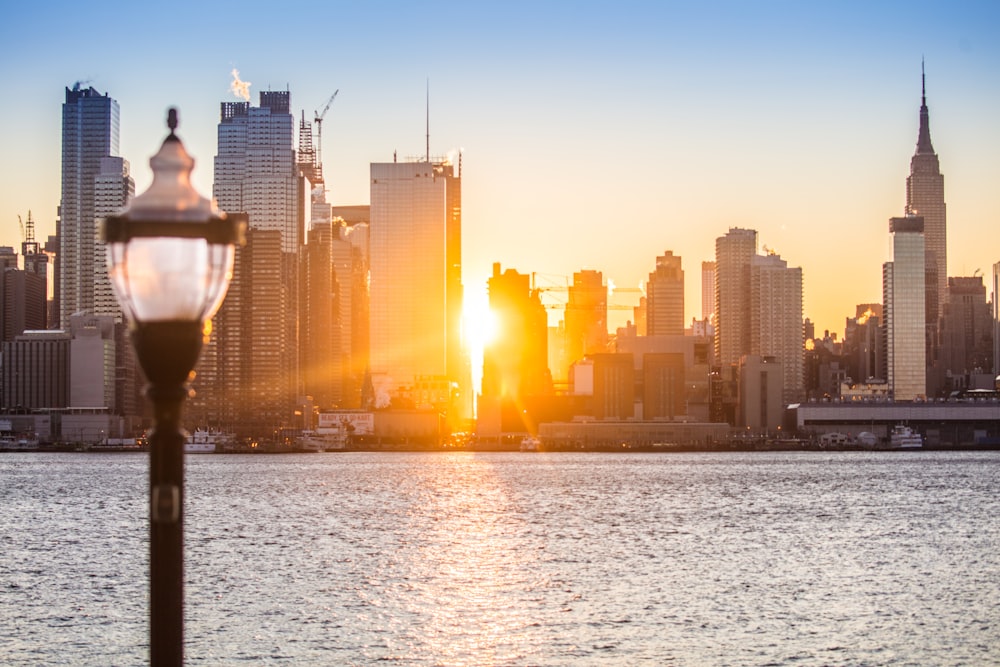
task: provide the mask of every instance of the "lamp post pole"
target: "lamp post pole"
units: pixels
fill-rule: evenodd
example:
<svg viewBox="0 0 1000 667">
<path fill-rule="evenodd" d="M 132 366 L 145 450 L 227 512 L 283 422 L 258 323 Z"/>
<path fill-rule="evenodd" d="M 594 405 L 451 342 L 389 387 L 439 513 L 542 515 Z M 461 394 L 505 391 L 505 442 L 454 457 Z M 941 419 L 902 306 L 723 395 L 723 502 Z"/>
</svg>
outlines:
<svg viewBox="0 0 1000 667">
<path fill-rule="evenodd" d="M 132 342 L 149 382 L 146 393 L 153 406 L 153 429 L 150 435 L 149 495 L 150 499 L 150 652 L 153 665 L 181 665 L 183 661 L 183 514 L 184 492 L 184 449 L 185 437 L 180 424 L 181 405 L 190 392 L 186 382 L 202 348 L 202 324 L 198 322 L 144 322 L 132 329 Z"/>
<path fill-rule="evenodd" d="M 179 414 L 184 392 L 174 388 L 151 385 L 147 391 L 154 408 L 154 427 L 150 439 L 150 606 L 150 648 L 153 664 L 180 665 L 183 660 L 183 496 L 184 485 L 183 454 L 184 438 L 179 429 Z"/>
<path fill-rule="evenodd" d="M 232 274 L 235 244 L 242 243 L 247 220 L 245 215 L 228 216 L 191 187 L 189 176 L 194 163 L 173 131 L 178 122 L 174 108 L 168 115 L 169 134 L 158 153 L 150 161 L 155 176 L 149 190 L 135 198 L 123 214 L 105 219 L 101 230 L 107 246 L 109 278 L 129 322 L 130 334 L 137 358 L 149 383 L 146 394 L 153 406 L 153 429 L 150 434 L 149 505 L 150 535 L 150 662 L 153 667 L 180 667 L 183 662 L 183 559 L 184 435 L 180 422 L 181 405 L 190 392 L 187 384 L 204 342 L 207 320 L 215 313 L 225 296 Z"/>
</svg>

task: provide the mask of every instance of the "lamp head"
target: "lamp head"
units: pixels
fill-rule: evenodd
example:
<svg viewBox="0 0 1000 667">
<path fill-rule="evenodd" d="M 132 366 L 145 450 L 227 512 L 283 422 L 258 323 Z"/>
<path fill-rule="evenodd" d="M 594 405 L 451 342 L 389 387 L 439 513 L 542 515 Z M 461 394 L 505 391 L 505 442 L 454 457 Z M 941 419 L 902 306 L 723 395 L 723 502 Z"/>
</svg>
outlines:
<svg viewBox="0 0 1000 667">
<path fill-rule="evenodd" d="M 107 247 L 109 278 L 132 328 L 140 323 L 157 322 L 203 322 L 215 313 L 225 296 L 232 274 L 236 243 L 242 243 L 246 220 L 244 215 L 227 215 L 219 210 L 213 201 L 201 196 L 192 186 L 190 176 L 194 162 L 174 132 L 177 124 L 176 109 L 170 109 L 168 124 L 171 130 L 157 154 L 150 159 L 154 179 L 147 190 L 135 198 L 120 216 L 109 217 L 104 223 L 103 232 Z"/>
</svg>

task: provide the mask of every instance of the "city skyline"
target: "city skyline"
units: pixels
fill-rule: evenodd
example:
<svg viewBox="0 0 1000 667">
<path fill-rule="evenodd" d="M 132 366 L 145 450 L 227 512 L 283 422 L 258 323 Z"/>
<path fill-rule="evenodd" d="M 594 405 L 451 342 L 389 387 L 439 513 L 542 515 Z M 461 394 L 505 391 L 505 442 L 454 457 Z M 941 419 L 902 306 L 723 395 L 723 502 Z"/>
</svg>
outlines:
<svg viewBox="0 0 1000 667">
<path fill-rule="evenodd" d="M 149 186 L 148 160 L 162 139 L 165 108 L 180 107 L 181 134 L 195 159 L 195 186 L 210 194 L 218 103 L 237 99 L 228 91 L 234 67 L 258 91 L 291 90 L 293 116 L 317 112 L 335 90 L 341 91 L 324 120 L 324 169 L 333 205 L 368 204 L 368 164 L 424 153 L 428 79 L 431 155 L 463 154 L 463 282 L 471 300 L 482 295 L 493 263 L 561 279 L 583 269 L 597 270 L 620 287 L 635 287 L 655 268 L 655 258 L 668 250 L 684 259 L 686 321 L 701 313 L 699 262 L 713 259 L 713 240 L 734 226 L 758 230 L 761 242 L 803 270 L 804 317 L 839 334 L 857 304 L 881 299 L 881 266 L 890 256 L 885 220 L 905 213 L 905 178 L 918 136 L 921 59 L 925 57 L 930 130 L 946 181 L 949 275 L 986 274 L 998 258 L 987 242 L 996 223 L 990 194 L 1000 169 L 992 158 L 1000 133 L 990 115 L 997 105 L 1000 50 L 988 32 L 1000 10 L 988 2 L 938 8 L 910 5 L 825 9 L 776 4 L 758 8 L 724 3 L 711 9 L 583 6 L 570 13 L 562 6 L 449 9 L 388 5 L 385 11 L 315 7 L 255 22 L 253 3 L 245 3 L 230 35 L 217 30 L 232 17 L 220 11 L 181 3 L 171 15 L 134 25 L 112 6 L 67 9 L 54 24 L 33 7 L 17 7 L 2 29 L 3 73 L 20 101 L 0 109 L 0 125 L 10 157 L 0 165 L 0 245 L 20 246 L 15 218 L 32 210 L 39 240 L 54 232 L 59 193 L 59 104 L 65 87 L 84 79 L 121 104 L 121 156 L 130 161 L 137 193 Z M 305 33 L 329 23 L 330 48 L 284 54 L 256 47 L 272 31 L 323 42 Z M 121 40 L 118 48 L 88 47 L 69 37 L 95 27 Z M 430 47 L 413 51 L 410 37 L 425 29 L 437 37 Z"/>
</svg>

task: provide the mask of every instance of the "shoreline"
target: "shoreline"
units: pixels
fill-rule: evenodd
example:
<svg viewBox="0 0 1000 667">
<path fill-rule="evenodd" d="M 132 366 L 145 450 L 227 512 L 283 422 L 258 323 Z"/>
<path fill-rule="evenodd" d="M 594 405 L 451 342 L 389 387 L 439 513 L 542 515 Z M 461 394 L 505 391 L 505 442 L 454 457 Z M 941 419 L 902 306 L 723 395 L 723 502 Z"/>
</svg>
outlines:
<svg viewBox="0 0 1000 667">
<path fill-rule="evenodd" d="M 818 443 L 803 442 L 791 443 L 776 441 L 730 442 L 639 446 L 624 444 L 616 446 L 555 446 L 542 444 L 536 451 L 520 452 L 529 455 L 535 453 L 701 453 L 798 451 L 809 452 L 909 452 L 932 451 L 1000 451 L 1000 443 L 941 444 L 910 448 L 875 447 L 847 444 L 822 446 Z M 334 454 L 350 452 L 458 452 L 462 451 L 478 453 L 503 452 L 519 452 L 519 445 L 491 444 L 470 444 L 465 446 L 423 445 L 408 443 L 373 443 L 324 451 L 308 450 L 283 446 L 229 449 L 188 455 L 195 456 L 253 454 Z M 131 454 L 149 452 L 148 447 L 84 447 L 68 445 L 42 446 L 30 448 L 0 448 L 0 454 L 37 453 Z"/>
</svg>

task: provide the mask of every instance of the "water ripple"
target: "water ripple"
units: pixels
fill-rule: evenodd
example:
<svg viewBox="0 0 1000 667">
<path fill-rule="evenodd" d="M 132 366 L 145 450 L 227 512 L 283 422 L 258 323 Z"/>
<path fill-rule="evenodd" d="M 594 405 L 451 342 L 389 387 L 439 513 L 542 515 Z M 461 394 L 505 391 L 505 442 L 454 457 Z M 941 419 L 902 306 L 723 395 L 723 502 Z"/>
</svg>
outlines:
<svg viewBox="0 0 1000 667">
<path fill-rule="evenodd" d="M 271 664 L 542 665 L 591 664 L 766 665 L 1000 665 L 1000 530 L 997 526 L 1000 454 L 797 453 L 631 455 L 559 454 L 367 454 L 190 457 L 186 502 L 186 655 L 189 665 Z M 0 612 L 8 622 L 0 638 L 0 663 L 16 665 L 139 665 L 147 659 L 146 457 L 139 455 L 48 454 L 0 456 L 0 497 L 5 514 L 0 535 Z"/>
</svg>

